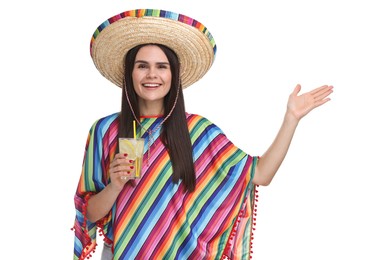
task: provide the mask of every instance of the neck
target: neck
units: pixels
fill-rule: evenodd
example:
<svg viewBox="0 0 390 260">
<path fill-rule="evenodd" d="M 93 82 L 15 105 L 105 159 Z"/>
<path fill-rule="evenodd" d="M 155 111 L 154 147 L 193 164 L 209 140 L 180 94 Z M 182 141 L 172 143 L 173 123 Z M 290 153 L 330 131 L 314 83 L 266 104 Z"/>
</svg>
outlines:
<svg viewBox="0 0 390 260">
<path fill-rule="evenodd" d="M 161 102 L 151 102 L 145 103 L 143 102 L 139 104 L 140 106 L 140 115 L 143 116 L 151 116 L 162 115 L 164 114 L 164 110 L 163 103 Z"/>
</svg>

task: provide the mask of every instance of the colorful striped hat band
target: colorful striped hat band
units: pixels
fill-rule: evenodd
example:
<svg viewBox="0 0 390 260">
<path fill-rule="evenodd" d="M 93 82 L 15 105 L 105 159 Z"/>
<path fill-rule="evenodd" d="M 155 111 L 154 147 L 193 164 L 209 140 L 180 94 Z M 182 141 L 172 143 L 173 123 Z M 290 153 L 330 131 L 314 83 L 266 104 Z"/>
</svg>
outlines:
<svg viewBox="0 0 390 260">
<path fill-rule="evenodd" d="M 90 47 L 90 53 L 96 67 L 102 75 L 119 87 L 122 87 L 124 72 L 124 61 L 126 53 L 134 47 L 141 44 L 154 43 L 162 44 L 170 48 L 177 54 L 180 64 L 182 87 L 185 88 L 202 78 L 210 68 L 214 60 L 216 52 L 216 45 L 211 34 L 205 26 L 196 20 L 184 15 L 162 10 L 146 9 L 138 9 L 129 11 L 123 12 L 110 18 L 101 24 L 96 30 L 91 40 Z"/>
</svg>

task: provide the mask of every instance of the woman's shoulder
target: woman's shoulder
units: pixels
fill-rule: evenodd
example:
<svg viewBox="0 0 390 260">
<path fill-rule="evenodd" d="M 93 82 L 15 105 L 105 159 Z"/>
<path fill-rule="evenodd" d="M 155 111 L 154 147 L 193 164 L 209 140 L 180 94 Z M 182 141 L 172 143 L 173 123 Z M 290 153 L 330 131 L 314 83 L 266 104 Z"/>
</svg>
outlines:
<svg viewBox="0 0 390 260">
<path fill-rule="evenodd" d="M 92 126 L 93 129 L 97 129 L 105 131 L 113 125 L 117 125 L 118 123 L 119 116 L 119 112 L 117 112 L 109 115 L 107 115 L 96 120 L 95 121 Z"/>
<path fill-rule="evenodd" d="M 186 114 L 188 125 L 191 126 L 204 129 L 208 129 L 213 128 L 214 130 L 217 129 L 220 131 L 221 131 L 217 125 L 216 125 L 207 118 L 201 115 L 197 114 L 189 113 L 187 112 Z"/>
<path fill-rule="evenodd" d="M 190 113 L 186 112 L 186 117 L 188 122 L 193 121 L 195 121 L 205 123 L 211 123 L 211 121 L 207 118 L 203 116 L 198 114 Z"/>
<path fill-rule="evenodd" d="M 108 121 L 106 120 L 112 121 L 118 118 L 119 116 L 119 112 L 115 112 L 115 113 L 110 114 L 103 117 L 98 120 L 103 121 Z"/>
</svg>

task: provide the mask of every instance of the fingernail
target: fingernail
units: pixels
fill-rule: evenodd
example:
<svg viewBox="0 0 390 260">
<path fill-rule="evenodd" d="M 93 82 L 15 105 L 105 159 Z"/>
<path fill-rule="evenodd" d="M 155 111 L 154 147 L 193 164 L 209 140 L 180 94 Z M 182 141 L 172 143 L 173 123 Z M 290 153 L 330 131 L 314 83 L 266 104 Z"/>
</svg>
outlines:
<svg viewBox="0 0 390 260">
<path fill-rule="evenodd" d="M 130 166 L 130 169 L 134 169 L 134 166 Z"/>
<path fill-rule="evenodd" d="M 134 161 L 133 160 L 129 160 L 129 163 L 133 163 Z"/>
<path fill-rule="evenodd" d="M 129 155 L 126 153 L 124 153 L 124 156 L 127 157 Z"/>
</svg>

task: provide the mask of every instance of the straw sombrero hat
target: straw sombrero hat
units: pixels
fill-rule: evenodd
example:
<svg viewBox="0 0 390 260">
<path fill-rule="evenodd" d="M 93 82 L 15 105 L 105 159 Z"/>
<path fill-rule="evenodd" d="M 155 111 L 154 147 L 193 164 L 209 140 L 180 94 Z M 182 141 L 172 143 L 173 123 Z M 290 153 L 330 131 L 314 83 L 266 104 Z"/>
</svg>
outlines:
<svg viewBox="0 0 390 260">
<path fill-rule="evenodd" d="M 175 51 L 178 56 L 181 68 L 182 87 L 184 88 L 189 86 L 203 77 L 210 68 L 214 60 L 216 52 L 216 45 L 211 34 L 205 26 L 196 20 L 184 15 L 168 11 L 151 9 L 138 9 L 129 11 L 123 12 L 108 19 L 99 26 L 94 33 L 90 45 L 90 53 L 94 63 L 101 74 L 116 85 L 122 88 L 124 69 L 124 58 L 128 50 L 138 45 L 148 43 L 157 43 L 165 45 Z"/>
</svg>

